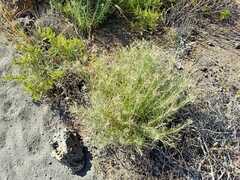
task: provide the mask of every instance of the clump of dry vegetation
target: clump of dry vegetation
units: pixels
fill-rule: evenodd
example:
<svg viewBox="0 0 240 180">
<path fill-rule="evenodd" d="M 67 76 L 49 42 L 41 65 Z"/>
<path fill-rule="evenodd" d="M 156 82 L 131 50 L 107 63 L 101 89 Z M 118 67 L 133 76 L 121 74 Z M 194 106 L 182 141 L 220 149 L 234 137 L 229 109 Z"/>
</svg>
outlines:
<svg viewBox="0 0 240 180">
<path fill-rule="evenodd" d="M 231 16 L 235 13 L 236 9 L 236 5 L 235 5 L 234 1 L 230 0 L 190 0 L 192 1 L 186 0 L 180 0 L 182 1 L 177 1 L 175 5 L 168 9 L 168 10 L 165 15 L 165 24 L 177 26 L 179 26 L 185 23 L 188 21 L 194 25 L 197 24 L 199 25 L 203 19 L 206 19 L 217 22 L 223 21 L 230 20 Z"/>
<path fill-rule="evenodd" d="M 1 13 L 0 20 L 0 29 L 2 32 L 6 32 L 9 37 L 11 40 L 15 40 L 21 38 L 25 39 L 26 40 L 28 39 L 27 35 L 23 32 L 23 30 L 19 25 L 14 19 L 14 13 L 11 11 L 9 9 L 6 5 L 0 2 L 0 15 Z"/>
<path fill-rule="evenodd" d="M 170 125 L 172 120 L 170 116 L 176 112 L 180 108 L 189 103 L 189 98 L 185 95 L 188 84 L 184 76 L 176 73 L 173 69 L 173 58 L 165 52 L 150 43 L 144 42 L 133 44 L 131 47 L 122 49 L 106 61 L 106 55 L 103 60 L 97 60 L 91 63 L 92 72 L 90 93 L 91 105 L 88 109 L 81 109 L 78 113 L 82 120 L 87 123 L 96 134 L 93 139 L 96 140 L 96 144 L 101 147 L 110 144 L 133 145 L 139 148 L 147 146 L 155 141 L 160 141 L 167 145 L 174 143 L 174 138 L 176 134 L 187 126 L 188 122 L 171 127 Z"/>
</svg>

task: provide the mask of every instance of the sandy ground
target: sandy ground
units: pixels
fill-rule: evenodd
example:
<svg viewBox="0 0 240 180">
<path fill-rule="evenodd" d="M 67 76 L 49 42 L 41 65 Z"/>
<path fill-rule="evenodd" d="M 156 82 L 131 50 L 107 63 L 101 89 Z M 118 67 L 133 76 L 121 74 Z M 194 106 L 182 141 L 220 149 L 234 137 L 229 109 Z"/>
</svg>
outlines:
<svg viewBox="0 0 240 180">
<path fill-rule="evenodd" d="M 53 128 L 57 125 L 58 117 L 53 114 L 48 106 L 44 105 L 39 106 L 31 102 L 31 98 L 23 92 L 21 88 L 17 84 L 12 82 L 6 83 L 0 82 L 0 180 L 57 180 L 77 180 L 85 179 L 83 180 L 93 179 L 92 171 L 88 171 L 84 177 L 72 175 L 70 170 L 61 164 L 50 156 L 52 150 L 49 144 L 50 140 L 57 128 Z M 9 64 L 13 58 L 15 51 L 7 42 L 3 35 L 0 35 L 0 76 L 4 75 L 9 67 Z"/>
</svg>

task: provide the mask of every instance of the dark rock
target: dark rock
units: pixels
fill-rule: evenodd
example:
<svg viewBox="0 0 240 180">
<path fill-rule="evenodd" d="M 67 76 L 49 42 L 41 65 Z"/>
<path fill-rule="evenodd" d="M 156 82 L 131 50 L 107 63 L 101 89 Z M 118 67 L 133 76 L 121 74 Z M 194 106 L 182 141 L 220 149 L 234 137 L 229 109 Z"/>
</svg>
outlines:
<svg viewBox="0 0 240 180">
<path fill-rule="evenodd" d="M 57 133 L 55 135 L 52 142 L 52 146 L 53 150 L 52 155 L 55 158 L 63 164 L 70 168 L 74 174 L 84 169 L 85 165 L 84 148 L 82 141 L 79 134 L 77 132 L 69 130 L 65 128 L 66 129 L 62 129 Z"/>
<path fill-rule="evenodd" d="M 63 34 L 68 37 L 76 37 L 77 35 L 77 33 L 73 24 L 68 21 L 65 17 L 59 14 L 49 14 L 41 17 L 35 22 L 35 26 L 37 27 L 41 27 L 41 28 L 45 27 L 49 27 L 55 31 L 58 34 L 62 33 Z"/>
<path fill-rule="evenodd" d="M 178 70 L 183 70 L 184 68 L 184 67 L 180 60 L 178 61 L 177 61 L 175 65 Z"/>
<path fill-rule="evenodd" d="M 207 69 L 209 68 L 205 67 L 200 70 L 205 73 L 209 70 Z"/>
<path fill-rule="evenodd" d="M 210 42 L 208 42 L 208 45 L 211 47 L 215 47 L 214 43 Z"/>
<path fill-rule="evenodd" d="M 235 48 L 236 49 L 240 49 L 240 42 L 238 43 L 236 43 Z"/>
</svg>

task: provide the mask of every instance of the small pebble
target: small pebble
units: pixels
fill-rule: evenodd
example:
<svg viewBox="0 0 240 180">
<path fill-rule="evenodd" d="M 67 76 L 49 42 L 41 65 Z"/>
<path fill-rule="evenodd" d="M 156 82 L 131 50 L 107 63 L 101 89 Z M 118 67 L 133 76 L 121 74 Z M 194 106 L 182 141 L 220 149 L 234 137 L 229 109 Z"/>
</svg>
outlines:
<svg viewBox="0 0 240 180">
<path fill-rule="evenodd" d="M 240 43 L 236 43 L 235 48 L 236 49 L 240 49 Z"/>
<path fill-rule="evenodd" d="M 212 42 L 208 42 L 208 45 L 211 47 L 215 47 L 215 46 Z"/>
</svg>

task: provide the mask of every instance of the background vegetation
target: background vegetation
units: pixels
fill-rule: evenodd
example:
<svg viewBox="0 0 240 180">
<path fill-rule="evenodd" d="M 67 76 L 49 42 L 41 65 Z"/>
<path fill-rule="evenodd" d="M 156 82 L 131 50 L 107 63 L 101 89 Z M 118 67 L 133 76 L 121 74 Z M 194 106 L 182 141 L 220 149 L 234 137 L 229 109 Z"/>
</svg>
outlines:
<svg viewBox="0 0 240 180">
<path fill-rule="evenodd" d="M 172 5 L 175 1 L 167 0 L 99 0 L 95 1 L 91 0 L 71 0 L 64 3 L 59 0 L 51 0 L 51 4 L 53 8 L 64 13 L 69 17 L 72 18 L 77 25 L 80 29 L 85 32 L 91 32 L 92 29 L 97 27 L 100 24 L 104 22 L 104 20 L 113 15 L 113 12 L 117 10 L 124 14 L 124 16 L 128 18 L 133 21 L 133 25 L 137 28 L 142 30 L 147 29 L 154 30 L 162 19 L 163 12 Z"/>
<path fill-rule="evenodd" d="M 214 18 L 221 21 L 228 20 L 231 16 L 231 10 L 229 5 L 232 2 L 228 0 L 216 0 L 212 1 L 206 0 L 183 0 L 179 1 L 173 0 L 99 0 L 95 1 L 91 0 L 72 0 L 64 2 L 57 0 L 51 0 L 52 8 L 62 12 L 72 19 L 77 25 L 81 31 L 90 33 L 92 30 L 104 22 L 108 18 L 115 16 L 114 12 L 119 11 L 121 15 L 123 15 L 131 24 L 134 29 L 141 30 L 156 30 L 157 26 L 162 25 L 162 22 L 173 23 L 182 22 L 182 18 L 196 20 L 202 17 L 209 17 Z"/>
</svg>

